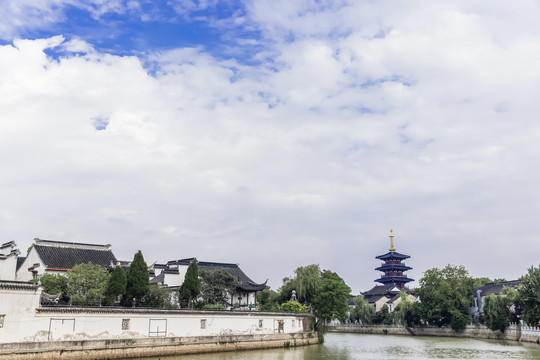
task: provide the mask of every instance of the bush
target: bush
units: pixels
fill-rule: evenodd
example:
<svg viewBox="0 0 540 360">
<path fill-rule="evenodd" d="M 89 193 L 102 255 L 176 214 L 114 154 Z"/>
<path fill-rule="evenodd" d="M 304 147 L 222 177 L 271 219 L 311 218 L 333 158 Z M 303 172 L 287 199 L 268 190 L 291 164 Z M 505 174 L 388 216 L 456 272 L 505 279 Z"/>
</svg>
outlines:
<svg viewBox="0 0 540 360">
<path fill-rule="evenodd" d="M 224 310 L 226 309 L 224 305 L 222 304 L 206 304 L 202 306 L 202 309 L 207 310 Z"/>
<path fill-rule="evenodd" d="M 307 312 L 307 307 L 304 305 L 299 303 L 299 302 L 292 300 L 289 301 L 282 304 L 281 303 L 280 310 L 281 310 L 285 312 Z"/>
</svg>

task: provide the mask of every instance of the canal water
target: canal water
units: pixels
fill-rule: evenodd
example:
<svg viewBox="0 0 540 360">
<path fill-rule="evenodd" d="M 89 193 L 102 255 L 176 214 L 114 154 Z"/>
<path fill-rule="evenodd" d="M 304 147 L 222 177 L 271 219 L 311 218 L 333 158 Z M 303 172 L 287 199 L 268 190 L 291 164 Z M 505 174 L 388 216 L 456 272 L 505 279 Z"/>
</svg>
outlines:
<svg viewBox="0 0 540 360">
<path fill-rule="evenodd" d="M 158 358 L 164 360 L 304 360 L 320 359 L 331 360 L 410 360 L 453 359 L 489 360 L 507 359 L 524 360 L 540 360 L 540 345 L 534 344 L 522 344 L 517 342 L 450 338 L 355 334 L 341 334 L 331 333 L 326 335 L 325 344 L 286 349 L 276 349 L 178 356 Z M 146 360 L 156 360 L 157 358 L 150 358 Z"/>
</svg>

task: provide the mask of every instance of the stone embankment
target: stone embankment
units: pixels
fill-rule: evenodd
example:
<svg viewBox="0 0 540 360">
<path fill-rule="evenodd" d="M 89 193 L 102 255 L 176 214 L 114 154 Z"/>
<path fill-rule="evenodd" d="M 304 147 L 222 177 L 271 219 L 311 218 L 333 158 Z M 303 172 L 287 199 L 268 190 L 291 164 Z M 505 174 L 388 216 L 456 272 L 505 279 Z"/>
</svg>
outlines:
<svg viewBox="0 0 540 360">
<path fill-rule="evenodd" d="M 19 360 L 55 360 L 59 359 L 80 360 L 103 359 L 117 359 L 164 356 L 217 352 L 301 346 L 314 344 L 318 343 L 317 333 L 311 332 L 302 333 L 251 335 L 234 335 L 212 336 L 142 338 L 134 339 L 112 339 L 65 341 L 24 342 L 0 344 L 0 359 Z"/>
<path fill-rule="evenodd" d="M 328 329 L 332 332 L 374 334 L 405 335 L 452 337 L 487 339 L 508 340 L 526 342 L 540 343 L 540 329 L 517 324 L 511 324 L 505 332 L 497 331 L 493 331 L 482 325 L 468 325 L 462 332 L 456 332 L 450 328 L 446 327 L 420 327 L 408 328 L 403 326 L 385 325 L 375 325 L 367 326 L 350 324 L 334 325 Z"/>
</svg>

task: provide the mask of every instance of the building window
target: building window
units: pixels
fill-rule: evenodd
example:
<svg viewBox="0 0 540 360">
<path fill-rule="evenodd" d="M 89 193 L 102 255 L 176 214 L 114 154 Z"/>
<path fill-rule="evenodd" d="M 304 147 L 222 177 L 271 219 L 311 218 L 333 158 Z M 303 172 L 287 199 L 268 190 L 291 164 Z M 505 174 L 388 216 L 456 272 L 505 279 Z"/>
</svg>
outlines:
<svg viewBox="0 0 540 360">
<path fill-rule="evenodd" d="M 292 328 L 295 328 L 296 327 L 296 323 L 294 319 L 292 321 Z"/>
<path fill-rule="evenodd" d="M 263 321 L 261 318 L 259 321 L 259 328 L 262 328 L 263 326 Z"/>
<path fill-rule="evenodd" d="M 1 314 L 3 315 L 0 315 L 0 328 L 3 328 L 4 326 L 4 324 L 5 314 Z"/>
<path fill-rule="evenodd" d="M 201 319 L 200 326 L 201 329 L 205 329 L 206 327 L 206 319 Z"/>
<path fill-rule="evenodd" d="M 122 330 L 129 330 L 130 328 L 130 319 L 122 319 Z"/>
</svg>

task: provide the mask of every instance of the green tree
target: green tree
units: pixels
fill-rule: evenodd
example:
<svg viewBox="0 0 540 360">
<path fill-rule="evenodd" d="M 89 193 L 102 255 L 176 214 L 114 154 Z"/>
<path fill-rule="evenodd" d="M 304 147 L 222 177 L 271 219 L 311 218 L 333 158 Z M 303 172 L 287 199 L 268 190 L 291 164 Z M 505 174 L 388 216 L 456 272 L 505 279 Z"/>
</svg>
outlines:
<svg viewBox="0 0 540 360">
<path fill-rule="evenodd" d="M 537 269 L 533 266 L 527 270 L 529 271 L 521 278 L 522 283 L 518 291 L 518 299 L 521 304 L 523 304 L 522 317 L 525 323 L 534 326 L 539 323 L 540 319 L 540 265 Z"/>
<path fill-rule="evenodd" d="M 140 299 L 139 305 L 140 307 L 159 308 L 168 308 L 170 309 L 176 307 L 172 305 L 171 296 L 171 291 L 170 291 L 153 284 L 149 286 L 148 292 L 143 295 Z"/>
<path fill-rule="evenodd" d="M 408 297 L 407 293 L 403 290 L 400 294 L 401 301 L 396 307 L 393 312 L 393 316 L 396 324 L 405 325 L 409 326 L 406 320 L 406 316 L 408 313 L 413 311 L 413 303 Z"/>
<path fill-rule="evenodd" d="M 69 299 L 67 287 L 67 277 L 62 275 L 56 274 L 43 274 L 40 278 L 40 282 L 43 288 L 43 291 L 51 295 L 56 295 L 60 294 L 58 304 L 64 305 L 69 303 Z"/>
<path fill-rule="evenodd" d="M 363 324 L 367 325 L 372 324 L 375 316 L 375 307 L 369 304 L 367 300 L 361 295 L 354 298 L 355 307 L 351 310 L 350 314 L 350 318 L 352 322 L 358 321 Z"/>
<path fill-rule="evenodd" d="M 146 295 L 149 291 L 149 280 L 148 267 L 140 250 L 134 255 L 134 258 L 128 270 L 126 277 L 127 278 L 126 291 L 125 303 L 129 306 L 133 305 L 133 300 L 135 299 L 137 305 L 145 294 Z"/>
<path fill-rule="evenodd" d="M 180 287 L 178 296 L 179 302 L 181 307 L 186 307 L 190 308 L 193 307 L 193 301 L 196 299 L 200 292 L 201 284 L 199 277 L 198 267 L 198 263 L 196 259 L 193 259 L 190 263 L 186 271 L 184 281 Z"/>
<path fill-rule="evenodd" d="M 456 331 L 462 331 L 470 318 L 468 314 L 469 308 L 472 304 L 474 284 L 473 280 L 463 266 L 456 266 L 448 265 L 442 269 L 435 268 L 427 270 L 420 282 L 420 286 L 416 291 L 420 299 L 420 303 L 414 307 L 421 318 L 429 323 L 439 326 L 444 326 L 449 325 Z"/>
<path fill-rule="evenodd" d="M 229 303 L 230 295 L 234 293 L 239 285 L 237 279 L 230 274 L 226 269 L 217 269 L 215 270 L 204 270 L 200 272 L 201 280 L 201 293 L 203 300 L 203 304 L 219 304 L 224 305 Z"/>
<path fill-rule="evenodd" d="M 105 295 L 104 304 L 109 305 L 114 304 L 114 300 L 119 296 L 126 292 L 127 278 L 125 271 L 120 266 L 116 266 L 108 280 L 107 286 L 105 291 Z"/>
<path fill-rule="evenodd" d="M 67 272 L 67 290 L 72 305 L 85 306 L 97 306 L 101 305 L 106 287 L 109 275 L 105 269 L 99 265 L 95 265 L 90 262 L 86 264 L 80 264 L 75 266 Z"/>
<path fill-rule="evenodd" d="M 278 301 L 281 303 L 291 300 L 292 290 L 296 290 L 297 300 L 298 302 L 308 305 L 312 304 L 313 300 L 315 296 L 316 290 L 320 283 L 321 279 L 321 270 L 318 264 L 313 264 L 302 267 L 298 267 L 295 271 L 295 276 L 292 278 L 284 278 L 282 287 L 280 288 Z"/>
<path fill-rule="evenodd" d="M 258 291 L 256 295 L 259 306 L 259 311 L 276 311 L 278 303 L 278 293 L 272 290 L 267 286 L 264 290 Z"/>
<path fill-rule="evenodd" d="M 504 332 L 508 326 L 510 321 L 510 312 L 509 308 L 511 304 L 511 302 L 506 296 L 502 295 L 498 295 L 490 294 L 484 298 L 483 314 L 484 318 L 484 322 L 487 327 L 493 331 L 498 330 Z"/>
<path fill-rule="evenodd" d="M 376 313 L 375 318 L 375 323 L 380 324 L 386 325 L 390 325 L 393 324 L 393 317 L 392 313 L 389 312 L 389 308 L 387 304 L 384 304 L 378 312 Z"/>
<path fill-rule="evenodd" d="M 280 305 L 280 310 L 286 312 L 307 312 L 307 306 L 299 303 L 299 302 L 292 300 L 289 301 L 284 303 Z"/>
<path fill-rule="evenodd" d="M 339 275 L 334 272 L 327 270 L 323 270 L 320 282 L 315 290 L 315 295 L 312 303 L 313 313 L 316 319 L 315 322 L 315 329 L 323 330 L 325 323 L 333 319 L 337 319 L 344 322 L 347 317 L 349 309 L 348 302 L 351 290 L 350 288 Z"/>
</svg>

